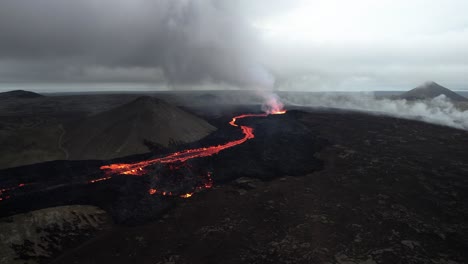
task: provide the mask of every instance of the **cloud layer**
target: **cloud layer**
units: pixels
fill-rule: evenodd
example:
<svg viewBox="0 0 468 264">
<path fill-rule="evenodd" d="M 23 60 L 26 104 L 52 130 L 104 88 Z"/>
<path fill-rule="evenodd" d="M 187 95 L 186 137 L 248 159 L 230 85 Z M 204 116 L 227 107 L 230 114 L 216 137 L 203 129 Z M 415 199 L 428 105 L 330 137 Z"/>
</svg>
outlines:
<svg viewBox="0 0 468 264">
<path fill-rule="evenodd" d="M 345 1 L 335 0 L 254 1 L 206 0 L 88 0 L 74 1 L 52 0 L 1 0 L 0 5 L 0 83 L 27 82 L 53 82 L 76 83 L 111 82 L 168 84 L 173 87 L 189 87 L 207 83 L 247 88 L 273 85 L 275 79 L 276 88 L 287 90 L 379 90 L 408 89 L 428 80 L 437 81 L 452 89 L 468 89 L 468 18 L 465 13 L 468 8 L 468 2 L 464 0 L 440 0 L 426 1 L 384 0 L 380 1 L 366 0 Z"/>
<path fill-rule="evenodd" d="M 0 81 L 60 81 L 71 82 L 90 81 L 169 82 L 177 84 L 185 84 L 209 82 L 221 82 L 241 86 L 271 83 L 271 77 L 255 59 L 255 37 L 250 27 L 240 15 L 238 9 L 227 1 L 206 0 L 202 1 L 174 0 L 91 0 L 73 1 L 51 0 L 5 0 L 0 2 L 0 30 L 2 37 L 0 44 Z"/>
</svg>

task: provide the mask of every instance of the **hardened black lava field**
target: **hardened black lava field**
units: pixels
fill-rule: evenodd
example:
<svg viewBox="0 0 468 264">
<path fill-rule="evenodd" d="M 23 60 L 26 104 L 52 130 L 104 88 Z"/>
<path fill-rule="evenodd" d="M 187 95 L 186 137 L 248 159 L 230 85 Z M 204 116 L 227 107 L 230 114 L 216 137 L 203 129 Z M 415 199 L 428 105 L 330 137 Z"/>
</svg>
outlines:
<svg viewBox="0 0 468 264">
<path fill-rule="evenodd" d="M 11 197 L 1 202 L 1 215 L 7 219 L 11 215 L 54 206 L 81 204 L 94 205 L 104 209 L 111 218 L 101 231 L 86 231 L 95 238 L 77 248 L 80 237 L 69 243 L 66 251 L 54 251 L 55 263 L 99 263 L 103 262 L 174 263 L 300 263 L 322 262 L 343 263 L 436 263 L 465 262 L 468 234 L 463 219 L 467 218 L 468 154 L 465 148 L 468 144 L 468 132 L 419 122 L 374 115 L 325 109 L 290 109 L 286 114 L 240 120 L 239 124 L 254 127 L 255 138 L 209 157 L 191 160 L 176 168 L 170 168 L 162 164 L 154 167 L 144 176 L 116 175 L 108 180 L 89 182 L 106 176 L 99 166 L 112 163 L 136 162 L 183 149 L 201 147 L 241 138 L 241 131 L 227 124 L 233 115 L 245 112 L 255 112 L 255 107 L 239 107 L 214 118 L 205 118 L 219 130 L 195 143 L 179 145 L 147 154 L 109 161 L 56 161 L 2 170 L 2 184 L 12 186 L 27 184 L 11 192 Z M 151 188 L 180 195 L 192 191 L 191 199 L 151 193 Z M 38 259 L 28 255 L 28 243 L 14 247 L 20 257 Z M 193 191 L 196 187 L 207 182 L 199 176 L 210 174 L 213 186 Z M 39 258 L 40 262 L 49 262 L 50 258 Z"/>
</svg>

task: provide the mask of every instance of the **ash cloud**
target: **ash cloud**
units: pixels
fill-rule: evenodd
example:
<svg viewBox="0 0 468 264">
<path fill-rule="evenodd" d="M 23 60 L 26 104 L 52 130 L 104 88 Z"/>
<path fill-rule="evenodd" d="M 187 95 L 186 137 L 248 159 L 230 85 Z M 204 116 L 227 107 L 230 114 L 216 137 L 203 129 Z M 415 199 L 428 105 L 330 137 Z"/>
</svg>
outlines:
<svg viewBox="0 0 468 264">
<path fill-rule="evenodd" d="M 444 94 L 430 100 L 422 101 L 415 101 L 384 99 L 379 99 L 375 97 L 373 93 L 299 93 L 286 93 L 282 95 L 282 100 L 289 105 L 308 106 L 354 110 L 402 118 L 416 120 L 455 128 L 459 129 L 468 130 L 468 110 L 463 111 L 456 107 Z"/>
<path fill-rule="evenodd" d="M 468 34 L 467 19 L 463 12 L 468 6 L 467 1 L 410 1 L 396 0 L 383 3 L 369 0 L 350 1 L 328 0 L 307 1 L 297 0 L 255 0 L 86 0 L 74 1 L 52 0 L 0 0 L 0 86 L 12 83 L 68 83 L 117 82 L 155 84 L 169 84 L 173 88 L 190 89 L 216 83 L 221 89 L 226 87 L 245 88 L 275 86 L 279 89 L 314 91 L 347 90 L 402 90 L 416 85 L 426 79 L 436 79 L 456 89 L 466 89 L 467 77 Z"/>
<path fill-rule="evenodd" d="M 7 81 L 86 81 L 169 82 L 175 86 L 199 83 L 222 83 L 243 87 L 272 87 L 273 78 L 258 61 L 255 50 L 258 43 L 251 27 L 242 15 L 239 8 L 229 0 L 203 0 L 199 1 L 177 0 L 88 0 L 74 1 L 52 0 L 1 0 L 0 5 L 0 29 L 2 40 L 0 44 L 0 80 Z"/>
</svg>

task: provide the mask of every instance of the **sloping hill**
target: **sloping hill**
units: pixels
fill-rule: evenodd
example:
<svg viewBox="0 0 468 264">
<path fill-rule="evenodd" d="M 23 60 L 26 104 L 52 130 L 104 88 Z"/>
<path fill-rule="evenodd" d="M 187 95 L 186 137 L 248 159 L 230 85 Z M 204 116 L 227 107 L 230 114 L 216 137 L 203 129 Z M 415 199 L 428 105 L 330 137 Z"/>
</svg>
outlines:
<svg viewBox="0 0 468 264">
<path fill-rule="evenodd" d="M 4 92 L 0 93 L 0 99 L 9 99 L 22 98 L 20 99 L 29 98 L 34 98 L 43 97 L 43 95 L 36 93 L 28 91 L 20 90 L 11 90 L 13 91 Z"/>
<path fill-rule="evenodd" d="M 201 119 L 176 107 L 156 98 L 144 96 L 122 106 L 89 117 L 72 127 L 67 129 L 63 145 L 68 153 L 68 158 L 73 160 L 92 159 L 108 159 L 149 152 L 143 141 L 148 141 L 167 146 L 171 141 L 192 142 L 201 139 L 217 129 Z"/>
<path fill-rule="evenodd" d="M 448 98 L 453 101 L 468 101 L 468 99 L 436 83 L 431 81 L 432 82 L 427 82 L 407 92 L 406 92 L 399 96 L 400 99 L 415 100 L 421 100 L 432 99 L 440 95 L 444 94 Z"/>
</svg>

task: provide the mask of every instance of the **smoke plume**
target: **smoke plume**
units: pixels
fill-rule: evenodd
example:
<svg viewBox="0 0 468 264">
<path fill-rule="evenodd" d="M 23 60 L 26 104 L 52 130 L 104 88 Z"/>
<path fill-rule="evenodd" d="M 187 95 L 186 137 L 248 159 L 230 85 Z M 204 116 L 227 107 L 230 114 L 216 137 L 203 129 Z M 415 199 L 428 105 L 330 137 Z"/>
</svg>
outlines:
<svg viewBox="0 0 468 264">
<path fill-rule="evenodd" d="M 347 109 L 370 112 L 374 114 L 379 114 L 422 121 L 461 129 L 468 130 L 468 110 L 463 111 L 457 108 L 445 95 L 441 95 L 431 100 L 423 101 L 391 100 L 393 99 L 378 99 L 371 93 L 311 93 L 285 93 L 282 97 L 287 104 L 294 105 L 332 108 Z"/>
<path fill-rule="evenodd" d="M 130 72 L 136 69 L 146 69 L 150 75 L 155 73 L 149 69 L 162 69 L 165 81 L 177 84 L 191 84 L 211 81 L 243 86 L 263 85 L 271 83 L 271 77 L 257 61 L 255 49 L 257 44 L 252 28 L 245 21 L 234 5 L 225 0 L 206 0 L 198 1 L 176 0 L 86 0 L 78 1 L 44 0 L 29 1 L 5 0 L 0 2 L 0 30 L 2 37 L 0 44 L 0 60 L 7 60 L 19 70 L 23 66 L 32 80 L 86 80 L 93 81 L 91 73 L 100 74 L 94 70 L 103 67 L 120 71 L 126 69 Z M 40 61 L 43 67 L 35 64 Z"/>
<path fill-rule="evenodd" d="M 201 84 L 217 84 L 221 87 L 232 86 L 237 88 L 257 90 L 268 102 L 272 101 L 269 92 L 273 86 L 274 78 L 260 62 L 258 50 L 260 50 L 256 32 L 241 11 L 241 3 L 225 0 L 202 0 L 198 1 L 180 0 L 85 0 L 78 1 L 46 0 L 25 1 L 20 0 L 2 0 L 0 4 L 0 30 L 2 37 L 0 44 L 0 80 L 6 81 L 55 82 L 100 82 L 105 81 L 166 83 L 171 88 L 188 89 Z"/>
</svg>

